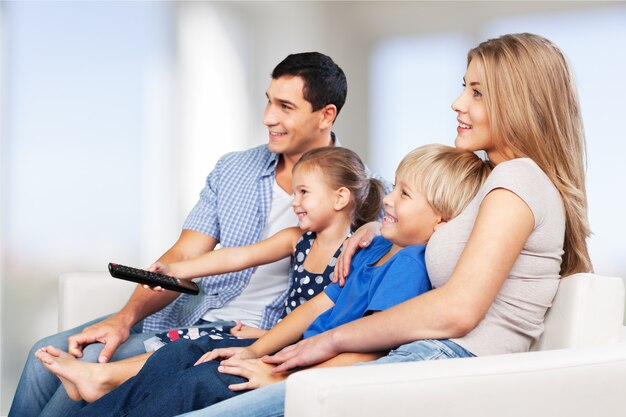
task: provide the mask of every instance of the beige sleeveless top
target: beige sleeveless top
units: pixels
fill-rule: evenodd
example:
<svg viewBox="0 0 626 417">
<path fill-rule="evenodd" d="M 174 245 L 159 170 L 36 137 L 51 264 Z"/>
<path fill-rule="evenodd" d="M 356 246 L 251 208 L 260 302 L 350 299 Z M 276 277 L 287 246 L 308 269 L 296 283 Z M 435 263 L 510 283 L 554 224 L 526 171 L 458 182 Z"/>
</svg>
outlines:
<svg viewBox="0 0 626 417">
<path fill-rule="evenodd" d="M 550 307 L 558 287 L 565 228 L 565 216 L 562 200 L 558 191 L 546 175 L 532 160 L 524 158 L 504 162 L 496 166 L 477 195 L 463 212 L 435 232 L 427 245 L 426 260 L 429 277 L 434 288 L 443 286 L 450 277 L 470 234 L 482 200 L 491 190 L 502 188 L 512 191 L 526 203 L 533 213 L 535 222 L 533 230 L 523 249 L 514 264 L 511 272 L 486 315 L 476 328 L 464 337 L 452 340 L 477 356 L 527 351 L 533 341 L 542 334 L 545 312 Z"/>
</svg>

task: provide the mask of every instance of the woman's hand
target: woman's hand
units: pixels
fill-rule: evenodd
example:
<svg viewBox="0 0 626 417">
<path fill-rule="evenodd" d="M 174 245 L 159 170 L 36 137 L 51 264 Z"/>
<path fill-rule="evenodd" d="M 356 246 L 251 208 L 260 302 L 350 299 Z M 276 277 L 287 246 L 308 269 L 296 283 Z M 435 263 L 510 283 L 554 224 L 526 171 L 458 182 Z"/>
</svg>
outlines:
<svg viewBox="0 0 626 417">
<path fill-rule="evenodd" d="M 241 321 L 237 321 L 237 324 L 230 330 L 230 334 L 237 337 L 241 339 L 257 339 L 264 335 L 268 331 L 254 327 L 244 325 Z"/>
<path fill-rule="evenodd" d="M 381 224 L 378 222 L 371 222 L 362 226 L 348 239 L 343 244 L 343 248 L 335 266 L 334 272 L 332 280 L 334 283 L 339 282 L 339 285 L 343 287 L 345 283 L 345 279 L 349 273 L 351 261 L 358 249 L 367 247 L 373 240 L 376 236 L 380 235 Z"/>
<path fill-rule="evenodd" d="M 271 356 L 265 356 L 262 358 L 263 362 L 274 365 L 278 365 L 272 372 L 279 373 L 284 372 L 298 368 L 309 367 L 319 364 L 335 357 L 340 353 L 333 347 L 332 340 L 332 330 L 301 341 L 293 345 L 286 347 L 277 353 Z"/>
<path fill-rule="evenodd" d="M 218 368 L 219 372 L 242 377 L 249 380 L 243 383 L 229 385 L 229 389 L 233 391 L 240 391 L 260 388 L 272 384 L 283 381 L 288 377 L 289 373 L 283 372 L 282 373 L 274 372 L 275 366 L 265 363 L 259 359 L 249 359 L 231 358 L 221 362 Z"/>
<path fill-rule="evenodd" d="M 206 353 L 195 362 L 194 366 L 205 362 L 220 359 L 227 359 L 236 357 L 242 359 L 253 359 L 257 357 L 250 349 L 242 347 L 231 347 L 225 348 L 215 349 Z"/>
</svg>

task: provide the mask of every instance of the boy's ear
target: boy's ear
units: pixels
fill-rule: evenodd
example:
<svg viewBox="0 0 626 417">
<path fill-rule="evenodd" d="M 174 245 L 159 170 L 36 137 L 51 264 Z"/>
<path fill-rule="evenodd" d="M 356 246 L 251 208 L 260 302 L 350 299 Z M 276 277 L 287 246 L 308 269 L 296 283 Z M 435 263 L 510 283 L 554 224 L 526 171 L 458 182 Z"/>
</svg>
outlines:
<svg viewBox="0 0 626 417">
<path fill-rule="evenodd" d="M 349 189 L 345 187 L 341 187 L 335 191 L 335 195 L 334 210 L 338 211 L 343 209 L 350 203 L 351 193 Z"/>
<path fill-rule="evenodd" d="M 446 220 L 442 217 L 440 217 L 439 222 L 435 224 L 434 228 L 434 232 L 435 231 L 448 222 L 448 220 Z"/>
<path fill-rule="evenodd" d="M 337 115 L 337 107 L 333 104 L 327 104 L 324 108 L 320 109 L 320 129 L 325 129 L 332 126 Z"/>
</svg>

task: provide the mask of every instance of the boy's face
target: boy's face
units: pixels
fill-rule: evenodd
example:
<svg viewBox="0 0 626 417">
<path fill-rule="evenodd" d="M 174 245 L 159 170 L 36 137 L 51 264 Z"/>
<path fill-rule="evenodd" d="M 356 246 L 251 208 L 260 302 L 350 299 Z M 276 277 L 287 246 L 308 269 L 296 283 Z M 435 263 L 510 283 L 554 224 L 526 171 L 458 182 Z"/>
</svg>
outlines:
<svg viewBox="0 0 626 417">
<path fill-rule="evenodd" d="M 442 217 L 433 208 L 422 193 L 409 181 L 398 175 L 393 191 L 383 199 L 385 214 L 382 224 L 382 236 L 401 247 L 424 244 L 428 241 L 435 229 L 442 221 Z"/>
<path fill-rule="evenodd" d="M 266 93 L 268 101 L 264 113 L 263 123 L 269 128 L 269 150 L 273 152 L 288 155 L 300 155 L 307 151 L 316 147 L 320 132 L 320 122 L 323 118 L 320 110 L 314 112 L 311 103 L 305 100 L 303 94 L 304 81 L 300 76 L 284 76 L 272 80 Z"/>
</svg>

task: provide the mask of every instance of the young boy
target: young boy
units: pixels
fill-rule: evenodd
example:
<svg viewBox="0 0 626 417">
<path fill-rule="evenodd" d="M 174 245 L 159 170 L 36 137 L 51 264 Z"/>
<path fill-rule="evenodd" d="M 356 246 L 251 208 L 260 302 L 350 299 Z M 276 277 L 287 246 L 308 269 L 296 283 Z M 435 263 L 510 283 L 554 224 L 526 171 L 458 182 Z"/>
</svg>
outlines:
<svg viewBox="0 0 626 417">
<path fill-rule="evenodd" d="M 350 277 L 343 288 L 336 284 L 329 285 L 324 292 L 294 310 L 265 335 L 246 348 L 214 349 L 220 345 L 206 337 L 193 341 L 181 341 L 168 345 L 154 354 L 136 377 L 82 410 L 81 415 L 97 415 L 106 409 L 108 415 L 143 416 L 173 416 L 210 405 L 236 395 L 237 391 L 252 389 L 285 379 L 289 375 L 272 373 L 272 367 L 258 359 L 305 338 L 313 336 L 369 314 L 386 309 L 431 289 L 424 262 L 425 245 L 434 231 L 462 211 L 478 190 L 490 171 L 490 166 L 472 153 L 441 145 L 426 145 L 413 151 L 402 160 L 396 172 L 396 184 L 392 192 L 383 199 L 386 213 L 383 223 L 382 236 L 375 239 L 370 246 L 355 256 Z M 375 359 L 381 355 L 342 354 L 325 366 L 342 366 Z M 230 358 L 221 366 L 217 358 Z"/>
</svg>

